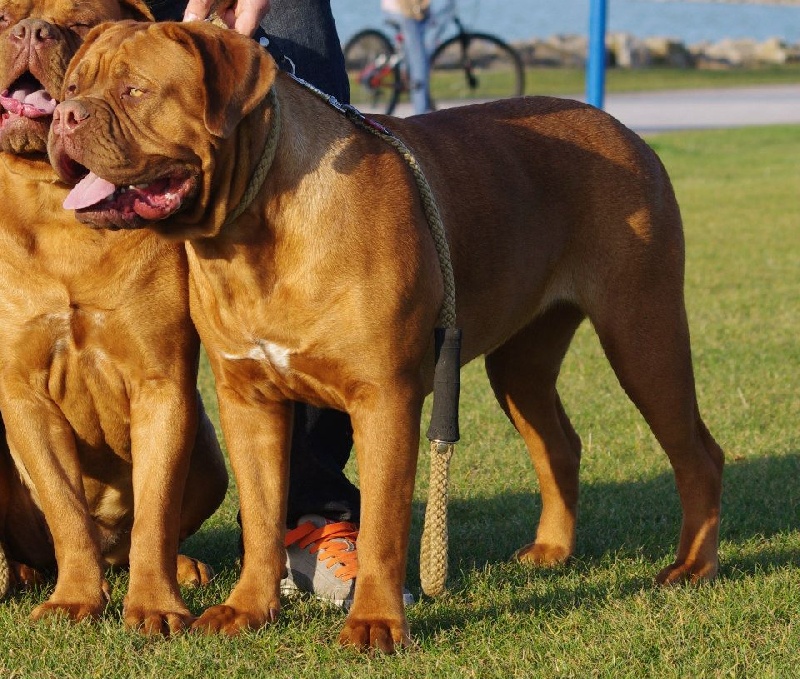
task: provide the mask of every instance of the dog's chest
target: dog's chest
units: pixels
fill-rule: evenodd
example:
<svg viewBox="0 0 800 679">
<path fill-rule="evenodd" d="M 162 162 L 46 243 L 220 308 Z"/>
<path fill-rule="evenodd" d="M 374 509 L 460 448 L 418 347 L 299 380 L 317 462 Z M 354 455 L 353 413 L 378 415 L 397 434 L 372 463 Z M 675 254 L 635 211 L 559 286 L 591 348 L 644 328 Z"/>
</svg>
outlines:
<svg viewBox="0 0 800 679">
<path fill-rule="evenodd" d="M 318 362 L 303 352 L 266 339 L 258 339 L 246 344 L 237 344 L 235 348 L 230 347 L 211 349 L 215 354 L 215 372 L 217 379 L 231 386 L 247 399 L 294 400 L 322 406 L 342 405 L 335 389 L 320 376 Z"/>
</svg>

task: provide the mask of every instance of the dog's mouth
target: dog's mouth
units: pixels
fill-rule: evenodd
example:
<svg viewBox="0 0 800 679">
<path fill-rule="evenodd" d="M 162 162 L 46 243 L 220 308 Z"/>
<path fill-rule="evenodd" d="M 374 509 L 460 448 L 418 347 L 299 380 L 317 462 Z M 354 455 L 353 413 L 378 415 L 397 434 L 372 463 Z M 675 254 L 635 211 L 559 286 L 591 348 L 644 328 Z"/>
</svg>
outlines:
<svg viewBox="0 0 800 679">
<path fill-rule="evenodd" d="M 0 116 L 0 127 L 7 125 L 10 121 L 20 119 L 34 120 L 49 124 L 49 120 L 41 120 L 51 118 L 54 110 L 58 102 L 30 72 L 26 72 L 11 84 L 9 88 L 0 93 L 0 105 L 3 110 Z"/>
<path fill-rule="evenodd" d="M 183 169 L 163 175 L 150 182 L 121 186 L 116 185 L 70 160 L 71 165 L 68 174 L 75 175 L 85 174 L 64 200 L 63 208 L 76 211 L 79 220 L 99 223 L 108 222 L 121 227 L 134 228 L 145 222 L 157 221 L 167 218 L 182 209 L 187 201 L 196 191 L 197 182 L 195 177 Z"/>
</svg>

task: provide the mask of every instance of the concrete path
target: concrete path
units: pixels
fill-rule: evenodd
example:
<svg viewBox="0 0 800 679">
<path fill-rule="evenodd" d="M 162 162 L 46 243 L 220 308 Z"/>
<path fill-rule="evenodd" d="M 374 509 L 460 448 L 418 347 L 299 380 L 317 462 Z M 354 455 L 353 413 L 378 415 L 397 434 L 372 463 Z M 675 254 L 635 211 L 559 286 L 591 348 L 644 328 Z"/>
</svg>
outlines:
<svg viewBox="0 0 800 679">
<path fill-rule="evenodd" d="M 654 92 L 615 94 L 607 94 L 604 108 L 622 122 L 641 134 L 646 134 L 683 129 L 707 129 L 785 123 L 800 124 L 800 84 L 758 86 L 724 89 L 675 90 Z M 402 105 L 396 114 L 402 116 L 411 115 L 410 105 Z"/>
<path fill-rule="evenodd" d="M 800 85 L 762 86 L 715 90 L 687 90 L 607 95 L 604 108 L 629 127 L 642 134 L 684 129 L 707 129 L 785 123 L 800 124 Z"/>
</svg>

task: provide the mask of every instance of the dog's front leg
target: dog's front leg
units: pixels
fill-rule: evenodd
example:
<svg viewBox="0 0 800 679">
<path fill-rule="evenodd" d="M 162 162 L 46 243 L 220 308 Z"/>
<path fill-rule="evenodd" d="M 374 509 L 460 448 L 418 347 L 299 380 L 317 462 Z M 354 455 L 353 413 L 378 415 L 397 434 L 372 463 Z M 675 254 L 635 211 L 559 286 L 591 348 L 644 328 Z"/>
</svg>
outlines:
<svg viewBox="0 0 800 679">
<path fill-rule="evenodd" d="M 361 521 L 358 542 L 358 558 L 359 566 L 353 605 L 340 636 L 340 643 L 363 650 L 374 647 L 387 653 L 410 644 L 410 635 L 403 603 L 403 592 L 410 527 L 411 509 L 418 453 L 422 394 L 419 384 L 395 384 L 384 389 L 380 388 L 359 402 L 350 412 L 353 424 L 362 500 Z"/>
<path fill-rule="evenodd" d="M 187 627 L 193 619 L 181 596 L 177 581 L 176 569 L 182 500 L 197 423 L 196 391 L 188 385 L 182 389 L 175 384 L 152 380 L 141 386 L 131 401 L 131 438 L 133 469 L 134 515 L 130 553 L 130 583 L 124 606 L 124 622 L 127 627 L 139 630 L 146 634 L 173 634 Z"/>
<path fill-rule="evenodd" d="M 10 450 L 20 472 L 35 496 L 48 524 L 52 538 L 58 569 L 57 585 L 48 600 L 34 609 L 30 616 L 35 620 L 54 614 L 63 614 L 74 620 L 99 617 L 108 602 L 109 593 L 95 527 L 88 510 L 74 436 L 70 426 L 53 402 L 32 390 L 24 382 L 18 385 L 4 384 L 2 391 L 2 409 Z"/>
<path fill-rule="evenodd" d="M 222 428 L 239 493 L 244 552 L 242 571 L 238 582 L 225 603 L 207 609 L 193 625 L 193 629 L 234 635 L 244 628 L 256 629 L 276 620 L 280 609 L 279 584 L 285 569 L 285 551 L 284 546 L 289 450 L 291 432 L 292 404 L 243 396 L 234 389 L 218 383 L 217 390 Z"/>
</svg>

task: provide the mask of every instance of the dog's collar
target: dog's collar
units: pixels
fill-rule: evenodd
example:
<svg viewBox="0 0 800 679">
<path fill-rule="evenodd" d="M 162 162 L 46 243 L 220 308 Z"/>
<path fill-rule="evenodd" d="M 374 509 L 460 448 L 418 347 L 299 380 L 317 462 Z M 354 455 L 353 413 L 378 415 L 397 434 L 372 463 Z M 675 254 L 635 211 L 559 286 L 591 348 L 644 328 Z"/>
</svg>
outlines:
<svg viewBox="0 0 800 679">
<path fill-rule="evenodd" d="M 269 103 L 272 107 L 272 114 L 269 131 L 262 155 L 250 178 L 247 188 L 239 203 L 233 211 L 229 213 L 224 222 L 224 226 L 228 226 L 236 220 L 250 205 L 262 186 L 266 176 L 275 158 L 281 123 L 280 107 L 278 98 L 273 85 L 268 92 Z"/>
</svg>

